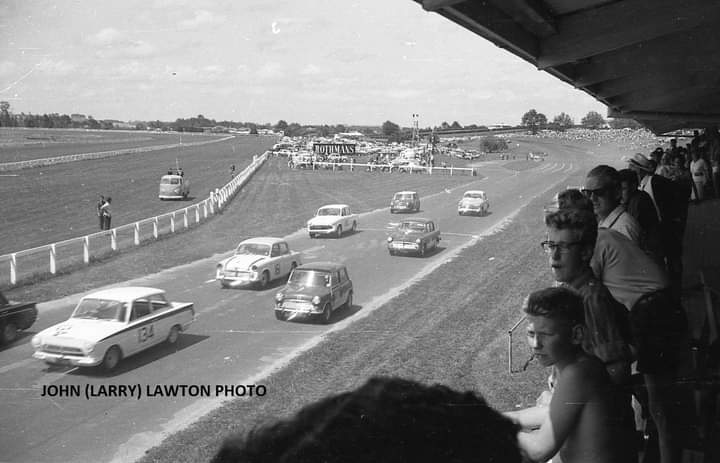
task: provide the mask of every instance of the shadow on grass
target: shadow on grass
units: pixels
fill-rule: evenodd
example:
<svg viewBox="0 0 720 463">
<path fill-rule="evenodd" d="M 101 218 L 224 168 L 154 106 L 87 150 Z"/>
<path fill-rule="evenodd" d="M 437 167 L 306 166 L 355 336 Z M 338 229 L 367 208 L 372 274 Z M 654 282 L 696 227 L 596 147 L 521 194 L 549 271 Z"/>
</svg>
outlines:
<svg viewBox="0 0 720 463">
<path fill-rule="evenodd" d="M 73 375 L 99 377 L 114 377 L 164 358 L 194 345 L 209 338 L 210 336 L 187 333 L 181 333 L 175 344 L 161 343 L 137 354 L 127 358 L 123 358 L 115 369 L 109 372 L 104 370 L 101 366 L 74 369 L 67 374 Z M 72 367 L 60 367 L 50 366 L 47 371 L 58 371 L 61 369 L 68 369 Z"/>
</svg>

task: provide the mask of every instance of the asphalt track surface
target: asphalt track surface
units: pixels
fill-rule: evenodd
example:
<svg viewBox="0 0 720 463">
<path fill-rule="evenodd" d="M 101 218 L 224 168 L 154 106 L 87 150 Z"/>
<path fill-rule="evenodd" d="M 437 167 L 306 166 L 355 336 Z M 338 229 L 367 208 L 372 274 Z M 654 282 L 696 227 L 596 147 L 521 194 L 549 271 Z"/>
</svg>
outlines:
<svg viewBox="0 0 720 463">
<path fill-rule="evenodd" d="M 214 279 L 214 266 L 223 254 L 125 283 L 164 288 L 171 300 L 195 302 L 196 321 L 174 346 L 161 345 L 124 360 L 115 372 L 109 374 L 90 369 L 50 366 L 33 359 L 29 336 L 4 351 L 0 359 L 0 415 L 2 419 L 0 426 L 0 461 L 17 462 L 131 461 L 142 456 L 144 450 L 158 443 L 165 435 L 185 426 L 231 397 L 156 397 L 50 398 L 40 396 L 43 386 L 79 385 L 83 392 L 87 385 L 139 385 L 143 390 L 161 385 L 215 385 L 262 384 L 263 375 L 289 362 L 298 351 L 317 344 L 328 330 L 341 329 L 358 317 L 366 316 L 413 281 L 442 265 L 481 236 L 508 225 L 522 207 L 537 196 L 566 186 L 567 178 L 587 168 L 578 162 L 578 150 L 560 145 L 535 168 L 519 172 L 506 169 L 498 162 L 483 165 L 485 177 L 422 199 L 421 210 L 416 216 L 433 218 L 441 230 L 442 241 L 438 250 L 423 258 L 390 256 L 385 243 L 389 225 L 402 219 L 402 215 L 391 215 L 386 208 L 360 215 L 358 232 L 339 239 L 310 239 L 302 229 L 287 237 L 291 249 L 303 252 L 303 261 L 332 260 L 346 263 L 354 285 L 354 306 L 350 311 L 340 312 L 331 325 L 276 321 L 272 310 L 274 294 L 283 286 L 277 283 L 264 290 L 222 290 Z M 465 189 L 483 189 L 489 192 L 491 204 L 490 214 L 484 217 L 457 216 L 456 204 Z M 81 295 L 76 295 L 40 305 L 41 318 L 32 329 L 38 331 L 66 319 Z"/>
</svg>

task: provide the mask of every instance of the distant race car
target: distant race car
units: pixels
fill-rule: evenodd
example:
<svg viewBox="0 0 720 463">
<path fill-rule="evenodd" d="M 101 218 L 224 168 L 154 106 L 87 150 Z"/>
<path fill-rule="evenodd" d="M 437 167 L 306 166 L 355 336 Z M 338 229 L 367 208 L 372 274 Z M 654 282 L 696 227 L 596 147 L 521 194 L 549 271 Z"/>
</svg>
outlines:
<svg viewBox="0 0 720 463">
<path fill-rule="evenodd" d="M 83 367 L 100 365 L 107 370 L 113 370 L 122 359 L 140 352 L 164 341 L 173 344 L 178 340 L 179 333 L 187 329 L 194 320 L 195 315 L 193 302 L 168 302 L 164 290 L 147 287 L 121 287 L 96 292 L 83 297 L 68 320 L 45 329 L 33 337 L 31 343 L 35 351 L 33 357 L 51 364 L 69 365 Z"/>
<path fill-rule="evenodd" d="M 390 255 L 402 253 L 411 253 L 422 257 L 425 256 L 428 250 L 437 248 L 440 240 L 440 230 L 435 225 L 433 220 L 425 218 L 410 218 L 402 221 L 391 233 L 387 240 L 387 244 Z"/>
<path fill-rule="evenodd" d="M 418 212 L 420 209 L 420 199 L 418 193 L 414 191 L 401 191 L 394 194 L 390 204 L 390 214 L 400 211 L 411 212 Z"/>
<path fill-rule="evenodd" d="M 255 284 L 262 288 L 266 287 L 270 281 L 288 276 L 296 266 L 302 265 L 300 252 L 291 251 L 286 241 L 279 238 L 267 237 L 258 237 L 242 241 L 236 249 L 234 255 L 219 262 L 216 268 L 216 278 L 223 288 L 242 286 Z"/>
<path fill-rule="evenodd" d="M 315 216 L 307 222 L 307 228 L 310 238 L 314 238 L 319 235 L 341 237 L 344 231 L 356 232 L 358 224 L 358 218 L 357 214 L 353 214 L 347 204 L 333 204 L 320 207 L 317 211 Z"/>
<path fill-rule="evenodd" d="M 285 287 L 276 294 L 274 311 L 277 319 L 286 320 L 297 317 L 312 317 L 317 318 L 323 323 L 329 323 L 335 310 L 341 307 L 351 308 L 353 303 L 353 284 L 348 274 L 345 264 L 330 262 L 315 262 L 305 264 L 296 268 L 291 274 Z"/>
<path fill-rule="evenodd" d="M 485 215 L 488 213 L 490 205 L 489 200 L 485 192 L 481 190 L 468 190 L 463 195 L 463 196 L 458 203 L 458 214 L 461 215 L 470 214 Z"/>
<path fill-rule="evenodd" d="M 11 343 L 17 339 L 20 330 L 24 330 L 30 328 L 37 318 L 38 314 L 35 302 L 28 302 L 24 303 L 20 302 L 10 301 L 0 292 L 0 345 Z"/>
</svg>

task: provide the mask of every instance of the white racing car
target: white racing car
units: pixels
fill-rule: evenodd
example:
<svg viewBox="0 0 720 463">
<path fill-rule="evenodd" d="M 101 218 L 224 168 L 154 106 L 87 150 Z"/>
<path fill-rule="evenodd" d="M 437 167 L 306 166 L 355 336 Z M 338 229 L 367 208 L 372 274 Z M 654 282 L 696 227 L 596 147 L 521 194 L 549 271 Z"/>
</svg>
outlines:
<svg viewBox="0 0 720 463">
<path fill-rule="evenodd" d="M 307 228 L 310 238 L 314 238 L 319 235 L 341 237 L 344 231 L 349 231 L 352 233 L 356 231 L 358 224 L 358 215 L 352 213 L 349 205 L 345 204 L 333 204 L 320 207 L 317 211 L 316 215 L 308 221 Z"/>
<path fill-rule="evenodd" d="M 189 302 L 168 302 L 162 289 L 143 287 L 122 287 L 95 292 L 82 298 L 68 320 L 45 329 L 33 337 L 31 343 L 35 351 L 33 357 L 51 364 L 69 365 L 83 367 L 100 365 L 107 370 L 113 370 L 121 360 L 162 342 L 176 343 L 180 332 L 186 330 L 194 320 L 194 304 Z"/>
<path fill-rule="evenodd" d="M 302 265 L 300 253 L 289 249 L 287 242 L 279 238 L 267 237 L 258 237 L 242 241 L 236 249 L 234 255 L 218 263 L 216 269 L 216 277 L 222 288 L 256 285 L 262 288 L 266 287 L 271 281 L 280 278 L 287 277 L 295 267 Z"/>
</svg>

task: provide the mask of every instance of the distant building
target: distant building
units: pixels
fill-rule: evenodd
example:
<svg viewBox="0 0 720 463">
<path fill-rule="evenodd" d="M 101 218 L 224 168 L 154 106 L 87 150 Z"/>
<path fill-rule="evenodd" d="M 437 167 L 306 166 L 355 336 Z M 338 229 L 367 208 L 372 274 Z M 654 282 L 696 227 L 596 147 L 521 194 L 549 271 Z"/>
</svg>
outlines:
<svg viewBox="0 0 720 463">
<path fill-rule="evenodd" d="M 88 118 L 83 114 L 71 114 L 71 122 L 81 124 L 87 122 Z"/>
</svg>

